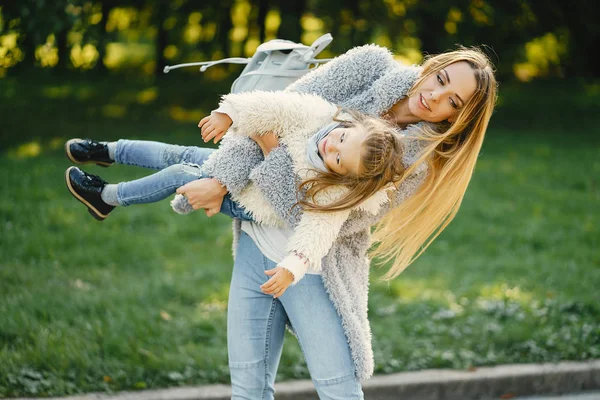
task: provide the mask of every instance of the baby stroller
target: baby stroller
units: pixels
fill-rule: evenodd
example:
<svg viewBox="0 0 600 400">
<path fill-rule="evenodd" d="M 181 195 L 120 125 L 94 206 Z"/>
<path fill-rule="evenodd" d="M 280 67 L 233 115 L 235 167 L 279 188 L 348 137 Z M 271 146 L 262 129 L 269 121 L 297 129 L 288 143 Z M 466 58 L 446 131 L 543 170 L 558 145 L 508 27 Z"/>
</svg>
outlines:
<svg viewBox="0 0 600 400">
<path fill-rule="evenodd" d="M 225 63 L 246 64 L 246 66 L 232 85 L 231 92 L 235 93 L 256 90 L 267 90 L 272 91 L 281 90 L 307 73 L 313 68 L 327 62 L 332 59 L 316 59 L 315 57 L 329 45 L 334 38 L 328 33 L 315 40 L 310 46 L 286 40 L 276 39 L 261 44 L 251 58 L 230 58 L 214 61 L 177 64 L 173 66 L 165 66 L 163 72 L 167 73 L 172 70 L 180 68 L 199 66 L 202 73 L 212 66 Z"/>
</svg>

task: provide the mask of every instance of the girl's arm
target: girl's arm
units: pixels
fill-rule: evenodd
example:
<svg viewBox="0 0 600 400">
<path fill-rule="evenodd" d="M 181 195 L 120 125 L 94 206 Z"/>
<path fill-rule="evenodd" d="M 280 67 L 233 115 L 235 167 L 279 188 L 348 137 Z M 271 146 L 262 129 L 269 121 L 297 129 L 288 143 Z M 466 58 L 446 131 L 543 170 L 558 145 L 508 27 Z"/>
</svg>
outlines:
<svg viewBox="0 0 600 400">
<path fill-rule="evenodd" d="M 226 95 L 222 97 L 219 112 L 226 113 L 232 120 L 231 130 L 248 135 L 261 135 L 273 132 L 279 136 L 285 133 L 290 133 L 314 125 L 319 126 L 323 123 L 317 118 L 322 118 L 327 115 L 333 116 L 337 109 L 334 105 L 328 102 L 318 95 L 282 92 L 254 91 Z"/>
<path fill-rule="evenodd" d="M 385 73 L 392 66 L 397 63 L 388 49 L 373 44 L 356 47 L 317 68 L 290 85 L 284 90 L 293 92 L 318 94 L 328 101 L 342 106 L 348 99 L 364 89 Z"/>
<path fill-rule="evenodd" d="M 350 214 L 350 210 L 321 213 L 307 211 L 304 212 L 289 241 L 287 246 L 288 256 L 277 265 L 291 272 L 294 276 L 293 284 L 297 283 L 304 275 L 309 267 L 319 272 L 321 268 L 321 259 L 327 255 L 333 244 L 336 240 L 342 226 Z"/>
</svg>

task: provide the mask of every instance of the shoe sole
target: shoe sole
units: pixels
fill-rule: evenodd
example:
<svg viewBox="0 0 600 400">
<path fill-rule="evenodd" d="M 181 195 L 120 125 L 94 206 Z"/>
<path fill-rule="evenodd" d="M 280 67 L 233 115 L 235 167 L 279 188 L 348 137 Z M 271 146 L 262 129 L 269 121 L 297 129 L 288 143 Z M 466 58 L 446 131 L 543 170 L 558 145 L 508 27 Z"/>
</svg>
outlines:
<svg viewBox="0 0 600 400">
<path fill-rule="evenodd" d="M 65 144 L 65 151 L 67 158 L 74 163 L 82 165 L 85 164 L 95 164 L 102 167 L 108 167 L 113 165 L 115 163 L 109 163 L 93 161 L 82 161 L 78 160 L 74 157 L 70 151 L 70 144 L 74 142 L 83 139 L 76 138 L 68 140 Z"/>
<path fill-rule="evenodd" d="M 109 216 L 105 215 L 100 212 L 92 205 L 83 198 L 75 191 L 70 182 L 69 175 L 70 170 L 76 167 L 69 167 L 65 173 L 65 181 L 68 189 L 71 194 L 88 208 L 88 212 L 97 220 L 102 221 Z"/>
</svg>

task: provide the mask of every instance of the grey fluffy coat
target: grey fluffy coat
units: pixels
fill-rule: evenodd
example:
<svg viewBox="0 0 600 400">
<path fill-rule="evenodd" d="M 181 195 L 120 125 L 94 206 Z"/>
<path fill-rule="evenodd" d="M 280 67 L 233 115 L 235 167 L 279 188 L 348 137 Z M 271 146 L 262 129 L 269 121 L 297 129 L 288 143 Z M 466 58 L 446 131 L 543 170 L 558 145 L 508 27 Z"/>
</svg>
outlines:
<svg viewBox="0 0 600 400">
<path fill-rule="evenodd" d="M 370 227 L 384 216 L 387 211 L 415 192 L 426 176 L 427 168 L 422 164 L 402 184 L 393 199 L 376 215 L 357 210 L 353 211 L 342 227 L 337 239 L 322 261 L 322 278 L 331 300 L 341 318 L 355 366 L 356 376 L 360 379 L 369 378 L 373 373 L 374 365 L 370 326 L 368 318 L 369 261 L 366 254 L 370 244 Z M 390 109 L 396 102 L 405 97 L 420 74 L 420 68 L 405 66 L 398 63 L 387 49 L 372 45 L 366 45 L 351 50 L 305 76 L 287 88 L 286 91 L 317 94 L 332 103 L 373 115 L 381 115 Z M 264 161 L 259 148 L 250 138 L 226 135 L 219 150 L 204 164 L 204 172 L 222 182 L 232 194 L 239 194 L 250 181 L 260 189 L 277 214 L 294 228 L 299 221 L 300 211 L 298 207 L 292 208 L 296 201 L 297 177 L 293 171 L 292 160 L 285 147 L 281 146 L 270 152 Z M 412 165 L 418 157 L 423 145 L 411 137 L 410 130 L 419 128 L 409 127 L 404 133 L 406 137 L 403 161 L 406 167 Z M 240 230 L 240 222 L 234 219 L 234 250 L 237 244 Z"/>
</svg>

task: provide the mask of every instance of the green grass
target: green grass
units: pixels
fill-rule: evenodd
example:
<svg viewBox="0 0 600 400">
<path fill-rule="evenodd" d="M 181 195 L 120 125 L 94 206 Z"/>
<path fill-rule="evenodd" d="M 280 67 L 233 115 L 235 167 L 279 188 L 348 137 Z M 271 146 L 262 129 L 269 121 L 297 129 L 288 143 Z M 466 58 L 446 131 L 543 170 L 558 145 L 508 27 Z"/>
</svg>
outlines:
<svg viewBox="0 0 600 400">
<path fill-rule="evenodd" d="M 63 174 L 69 163 L 62 153 L 62 143 L 69 137 L 152 139 L 185 144 L 200 144 L 195 118 L 211 110 L 226 83 L 211 85 L 201 80 L 180 82 L 170 75 L 152 84 L 111 79 L 102 82 L 49 80 L 36 78 L 0 81 L 2 129 L 0 171 L 0 396 L 43 396 L 95 391 L 115 391 L 228 381 L 226 341 L 226 306 L 232 261 L 230 223 L 224 215 L 209 219 L 201 213 L 181 217 L 171 212 L 168 202 L 116 210 L 108 220 L 98 224 L 65 189 Z M 505 88 L 459 216 L 418 261 L 393 282 L 378 282 L 379 270 L 374 270 L 369 300 L 377 374 L 428 368 L 464 368 L 502 363 L 600 359 L 600 273 L 599 232 L 600 168 L 597 108 L 600 104 L 599 84 L 558 84 Z M 294 337 L 288 336 L 277 379 L 308 378 L 308 372 Z M 112 182 L 143 176 L 144 170 L 119 166 L 110 168 L 84 167 Z"/>
</svg>

